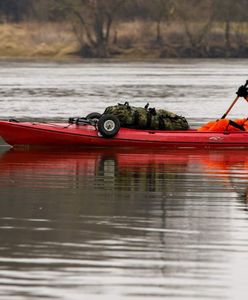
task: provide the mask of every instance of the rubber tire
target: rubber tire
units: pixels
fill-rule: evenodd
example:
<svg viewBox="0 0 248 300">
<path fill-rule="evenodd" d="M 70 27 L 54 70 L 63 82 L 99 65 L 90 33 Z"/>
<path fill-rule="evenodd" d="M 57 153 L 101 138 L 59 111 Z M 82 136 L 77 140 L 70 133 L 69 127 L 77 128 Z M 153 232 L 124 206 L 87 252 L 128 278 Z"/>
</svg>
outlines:
<svg viewBox="0 0 248 300">
<path fill-rule="evenodd" d="M 98 129 L 100 133 L 101 133 L 103 137 L 110 138 L 114 137 L 119 131 L 120 127 L 120 122 L 118 118 L 113 115 L 109 114 L 103 114 L 99 120 L 97 126 L 98 124 Z M 113 125 L 115 126 L 111 129 L 109 131 L 106 127 L 108 121 L 113 121 L 109 123 L 111 124 L 109 125 Z"/>
<path fill-rule="evenodd" d="M 89 114 L 86 116 L 86 119 L 97 120 L 99 120 L 102 115 L 103 114 L 101 114 L 97 112 L 93 112 Z"/>
</svg>

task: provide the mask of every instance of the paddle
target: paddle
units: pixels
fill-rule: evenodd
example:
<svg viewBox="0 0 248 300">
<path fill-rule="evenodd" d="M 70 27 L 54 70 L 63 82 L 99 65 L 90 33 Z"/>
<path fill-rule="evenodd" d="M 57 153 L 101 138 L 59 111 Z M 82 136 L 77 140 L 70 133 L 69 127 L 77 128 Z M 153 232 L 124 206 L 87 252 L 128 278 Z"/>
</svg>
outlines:
<svg viewBox="0 0 248 300">
<path fill-rule="evenodd" d="M 246 99 L 248 95 L 247 87 L 248 85 L 248 80 L 247 80 L 245 85 L 240 87 L 237 93 L 237 96 L 229 108 L 226 112 L 221 118 L 221 119 L 225 119 L 226 117 L 232 109 L 233 107 L 236 103 L 240 97 L 244 97 L 246 100 L 247 102 L 248 100 Z"/>
</svg>

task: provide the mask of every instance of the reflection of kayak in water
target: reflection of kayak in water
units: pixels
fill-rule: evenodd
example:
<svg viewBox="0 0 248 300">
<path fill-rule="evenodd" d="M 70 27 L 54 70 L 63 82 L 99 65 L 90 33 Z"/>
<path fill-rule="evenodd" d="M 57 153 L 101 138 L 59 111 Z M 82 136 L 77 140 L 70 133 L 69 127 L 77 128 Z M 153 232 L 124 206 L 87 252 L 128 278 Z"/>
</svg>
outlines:
<svg viewBox="0 0 248 300">
<path fill-rule="evenodd" d="M 248 180 L 248 158 L 246 153 L 240 155 L 234 153 L 234 155 L 230 157 L 229 156 L 230 160 L 221 160 L 216 158 L 211 160 L 203 158 L 202 162 L 202 166 L 204 169 L 206 175 L 215 179 L 223 185 L 227 187 L 231 187 L 233 189 L 238 193 L 245 191 L 247 194 Z"/>
<path fill-rule="evenodd" d="M 0 184 L 7 182 L 23 186 L 25 180 L 25 186 L 32 187 L 33 183 L 32 178 L 42 179 L 47 185 L 47 179 L 52 178 L 53 184 L 61 184 L 61 178 L 66 179 L 63 184 L 65 185 L 67 180 L 76 184 L 87 177 L 94 179 L 95 184 L 100 184 L 104 187 L 114 189 L 120 186 L 114 184 L 123 180 L 123 186 L 135 186 L 137 182 L 142 182 L 142 188 L 153 186 L 155 188 L 171 188 L 175 179 L 190 174 L 190 180 L 194 180 L 194 175 L 199 176 L 213 177 L 218 185 L 234 188 L 239 193 L 244 194 L 247 186 L 248 172 L 248 162 L 247 151 L 243 150 L 210 151 L 204 150 L 184 150 L 164 151 L 139 151 L 107 149 L 94 149 L 75 152 L 75 151 L 47 151 L 30 150 L 30 151 L 12 149 L 0 155 L 0 165 L 1 179 Z M 143 179 L 139 181 L 138 178 Z"/>
<path fill-rule="evenodd" d="M 13 146 L 19 145 L 40 146 L 75 147 L 125 147 L 151 148 L 156 149 L 161 147 L 168 148 L 244 148 L 248 148 L 248 132 L 200 132 L 196 130 L 167 131 L 155 130 L 148 130 L 120 128 L 119 132 L 112 138 L 107 138 L 102 136 L 97 128 L 91 125 L 59 124 L 29 123 L 31 122 L 20 123 L 0 121 L 0 136 L 9 144 Z"/>
<path fill-rule="evenodd" d="M 237 165 L 246 170 L 248 169 L 248 158 L 246 150 L 227 150 L 223 151 L 191 150 L 157 151 L 135 151 L 120 149 L 92 149 L 75 152 L 76 151 L 59 151 L 19 150 L 11 149 L 0 156 L 0 166 L 1 170 L 8 169 L 19 170 L 32 168 L 33 170 L 38 169 L 49 171 L 49 168 L 60 168 L 64 172 L 74 169 L 76 165 L 87 172 L 94 170 L 100 162 L 108 161 L 112 161 L 117 165 L 120 170 L 129 170 L 133 169 L 138 170 L 145 167 L 159 169 L 171 166 L 173 171 L 173 165 L 186 166 L 190 164 L 197 166 L 205 166 L 209 173 L 219 170 L 224 174 L 229 172 L 230 168 Z"/>
</svg>

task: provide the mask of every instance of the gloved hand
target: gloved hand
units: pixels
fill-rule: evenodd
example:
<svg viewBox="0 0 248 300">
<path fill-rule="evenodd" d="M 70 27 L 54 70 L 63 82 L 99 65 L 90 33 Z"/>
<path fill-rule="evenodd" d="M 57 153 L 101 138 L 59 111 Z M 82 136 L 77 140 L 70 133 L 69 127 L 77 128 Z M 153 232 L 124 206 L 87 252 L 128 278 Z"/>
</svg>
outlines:
<svg viewBox="0 0 248 300">
<path fill-rule="evenodd" d="M 245 86 L 240 86 L 236 94 L 240 97 L 244 97 L 246 99 L 248 96 L 248 88 Z"/>
</svg>

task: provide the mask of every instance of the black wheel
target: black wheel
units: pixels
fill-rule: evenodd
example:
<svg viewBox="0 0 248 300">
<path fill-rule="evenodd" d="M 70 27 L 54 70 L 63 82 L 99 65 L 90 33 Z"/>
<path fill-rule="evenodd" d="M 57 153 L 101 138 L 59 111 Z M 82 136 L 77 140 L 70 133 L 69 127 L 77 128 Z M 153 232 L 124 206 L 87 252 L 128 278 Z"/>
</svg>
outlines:
<svg viewBox="0 0 248 300">
<path fill-rule="evenodd" d="M 105 137 L 108 138 L 114 137 L 118 132 L 120 128 L 120 122 L 118 118 L 113 115 L 109 114 L 103 114 L 99 120 L 98 123 L 98 129 L 101 134 Z"/>
<path fill-rule="evenodd" d="M 102 115 L 103 114 L 101 114 L 97 112 L 93 112 L 89 114 L 86 116 L 86 119 L 95 120 L 99 120 Z"/>
</svg>

